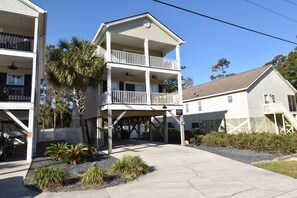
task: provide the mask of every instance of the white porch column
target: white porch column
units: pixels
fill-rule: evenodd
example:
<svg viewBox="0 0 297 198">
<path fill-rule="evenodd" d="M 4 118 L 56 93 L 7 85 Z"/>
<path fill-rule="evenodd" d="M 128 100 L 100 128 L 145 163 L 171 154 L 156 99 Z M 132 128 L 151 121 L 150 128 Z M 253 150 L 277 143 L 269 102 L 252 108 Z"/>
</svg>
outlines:
<svg viewBox="0 0 297 198">
<path fill-rule="evenodd" d="M 146 71 L 145 74 L 146 89 L 147 103 L 149 106 L 151 103 L 151 94 L 150 79 L 150 71 Z"/>
<path fill-rule="evenodd" d="M 113 129 L 112 120 L 112 110 L 110 109 L 108 109 L 108 154 L 112 154 L 112 127 Z"/>
<path fill-rule="evenodd" d="M 112 95 L 111 86 L 112 82 L 111 81 L 111 68 L 108 64 L 107 67 L 107 104 L 111 104 L 112 102 L 111 93 Z"/>
<path fill-rule="evenodd" d="M 181 106 L 183 102 L 182 93 L 182 75 L 180 74 L 179 73 L 177 77 L 178 83 L 178 91 L 179 99 L 179 103 Z"/>
<path fill-rule="evenodd" d="M 110 32 L 107 31 L 106 34 L 106 57 L 105 57 L 107 62 L 111 61 L 111 36 Z"/>
<path fill-rule="evenodd" d="M 176 55 L 177 69 L 181 69 L 180 58 L 180 47 L 178 44 L 176 47 Z"/>
<path fill-rule="evenodd" d="M 275 116 L 277 116 L 274 112 L 274 116 L 275 130 L 276 134 L 279 134 L 279 131 L 277 123 L 277 117 Z"/>
<path fill-rule="evenodd" d="M 163 115 L 163 123 L 164 129 L 163 127 L 164 133 L 164 143 L 167 144 L 168 144 L 168 130 L 167 115 L 167 111 L 165 111 L 165 115 Z"/>
<path fill-rule="evenodd" d="M 35 18 L 34 29 L 34 37 L 33 52 L 35 53 L 33 58 L 32 71 L 31 93 L 31 97 L 30 102 L 36 105 L 35 102 L 35 97 L 36 89 L 37 85 L 36 87 L 37 74 L 37 55 L 38 31 L 38 25 L 39 19 L 37 18 Z M 31 162 L 33 154 L 33 149 L 35 149 L 35 146 L 36 142 L 34 142 L 34 138 L 36 140 L 35 136 L 37 136 L 37 131 L 34 131 L 34 126 L 35 112 L 33 112 L 37 109 L 35 108 L 29 110 L 28 126 L 27 145 L 27 158 L 26 156 L 27 162 Z M 37 130 L 37 127 L 35 127 L 35 130 Z"/>
<path fill-rule="evenodd" d="M 149 66 L 149 52 L 148 39 L 145 39 L 144 42 L 144 49 L 145 61 L 145 65 L 148 66 Z"/>
<path fill-rule="evenodd" d="M 182 146 L 185 146 L 185 140 L 184 125 L 184 118 L 182 114 L 180 117 L 180 129 L 181 143 Z"/>
<path fill-rule="evenodd" d="M 27 140 L 27 156 L 26 158 L 27 162 L 31 162 L 32 161 L 33 151 L 33 136 L 37 134 L 35 134 L 33 133 L 34 121 L 34 109 L 30 109 L 29 112 L 28 128 L 29 130 L 28 129 Z"/>
</svg>

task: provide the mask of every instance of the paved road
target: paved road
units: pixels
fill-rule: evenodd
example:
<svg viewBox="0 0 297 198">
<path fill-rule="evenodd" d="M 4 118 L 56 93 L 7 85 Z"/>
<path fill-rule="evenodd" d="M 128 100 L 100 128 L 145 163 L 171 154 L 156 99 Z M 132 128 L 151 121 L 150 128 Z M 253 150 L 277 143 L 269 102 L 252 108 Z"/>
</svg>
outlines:
<svg viewBox="0 0 297 198">
<path fill-rule="evenodd" d="M 140 155 L 147 163 L 155 169 L 155 171 L 143 177 L 136 181 L 126 184 L 95 191 L 87 191 L 60 193 L 41 193 L 36 197 L 56 197 L 63 198 L 70 197 L 74 198 L 79 197 L 86 197 L 90 198 L 94 197 L 109 198 L 139 198 L 137 197 L 146 198 L 178 198 L 185 197 L 189 198 L 206 197 L 263 197 L 267 198 L 272 197 L 297 197 L 297 180 L 289 177 L 277 174 L 229 159 L 210 153 L 201 150 L 173 145 L 168 145 L 145 143 L 146 144 L 137 145 L 123 148 L 115 149 L 113 156 L 118 158 L 126 154 Z"/>
</svg>

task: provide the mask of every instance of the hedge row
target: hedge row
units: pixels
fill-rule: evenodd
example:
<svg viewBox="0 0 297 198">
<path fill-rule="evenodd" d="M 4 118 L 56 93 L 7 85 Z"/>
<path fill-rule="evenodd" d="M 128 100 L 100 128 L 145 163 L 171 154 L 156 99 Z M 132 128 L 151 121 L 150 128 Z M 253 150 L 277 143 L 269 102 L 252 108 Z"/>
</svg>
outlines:
<svg viewBox="0 0 297 198">
<path fill-rule="evenodd" d="M 222 147 L 233 147 L 239 149 L 247 149 L 259 152 L 266 152 L 278 154 L 291 154 L 297 152 L 297 134 L 282 134 L 276 135 L 278 134 L 264 133 L 250 133 L 230 134 L 213 132 L 206 135 L 198 135 L 191 139 L 191 142 L 197 144 L 201 144 L 209 146 Z"/>
</svg>

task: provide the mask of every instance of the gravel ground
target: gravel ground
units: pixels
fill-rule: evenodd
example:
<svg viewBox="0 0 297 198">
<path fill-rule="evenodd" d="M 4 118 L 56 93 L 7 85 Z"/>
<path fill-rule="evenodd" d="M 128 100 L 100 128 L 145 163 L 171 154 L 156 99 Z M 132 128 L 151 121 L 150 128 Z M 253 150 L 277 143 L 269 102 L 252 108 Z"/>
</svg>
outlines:
<svg viewBox="0 0 297 198">
<path fill-rule="evenodd" d="M 69 182 L 64 186 L 59 188 L 53 189 L 49 189 L 49 191 L 57 192 L 60 191 L 76 191 L 81 190 L 98 189 L 118 185 L 126 182 L 119 176 L 110 177 L 106 183 L 102 186 L 82 187 L 80 180 L 80 177 L 87 171 L 89 167 L 96 164 L 96 166 L 107 170 L 117 159 L 108 155 L 100 155 L 94 158 L 87 162 L 75 165 L 66 164 L 61 162 L 53 161 L 48 157 L 38 157 L 33 160 L 27 175 L 24 181 L 24 186 L 34 190 L 38 189 L 34 186 L 33 177 L 33 173 L 36 168 L 40 166 L 44 166 L 59 165 L 63 167 L 69 171 L 70 175 Z"/>
<path fill-rule="evenodd" d="M 255 163 L 253 162 L 258 162 L 268 160 L 272 160 L 276 158 L 281 157 L 274 154 L 259 152 L 259 153 L 249 150 L 241 150 L 233 148 L 225 147 L 213 147 L 202 145 L 198 146 L 194 145 L 190 145 L 190 147 L 191 147 L 209 152 L 219 155 L 238 161 L 248 164 Z"/>
</svg>

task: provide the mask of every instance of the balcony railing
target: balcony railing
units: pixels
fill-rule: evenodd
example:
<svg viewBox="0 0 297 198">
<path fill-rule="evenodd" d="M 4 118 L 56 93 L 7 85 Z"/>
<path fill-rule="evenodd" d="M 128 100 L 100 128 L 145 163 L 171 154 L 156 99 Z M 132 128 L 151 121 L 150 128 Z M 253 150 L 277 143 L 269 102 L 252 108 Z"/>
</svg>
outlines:
<svg viewBox="0 0 297 198">
<path fill-rule="evenodd" d="M 11 49 L 25 51 L 33 51 L 33 37 L 26 36 L 0 32 L 0 48 Z"/>
<path fill-rule="evenodd" d="M 151 100 L 152 104 L 172 104 L 176 105 L 180 104 L 179 99 L 179 97 L 177 93 L 151 93 Z"/>
<path fill-rule="evenodd" d="M 171 69 L 178 70 L 178 65 L 176 60 L 173 60 L 165 58 L 160 57 L 150 56 L 149 61 L 150 59 L 150 65 L 153 67 L 163 68 L 167 69 Z"/>
<path fill-rule="evenodd" d="M 112 50 L 111 55 L 112 53 L 111 60 L 112 58 L 112 62 L 124 63 L 138 65 L 145 65 L 145 56 L 141 54 L 139 54 L 127 52 L 115 50 Z"/>
<path fill-rule="evenodd" d="M 0 85 L 0 101 L 4 102 L 9 101 L 30 101 L 31 97 L 31 86 L 13 85 Z"/>
<path fill-rule="evenodd" d="M 147 102 L 146 92 L 127 91 L 125 91 L 113 90 L 112 93 L 112 103 L 116 103 L 131 104 L 146 104 Z"/>
<path fill-rule="evenodd" d="M 145 55 L 141 54 L 127 52 L 115 50 L 112 50 L 111 53 L 111 60 L 112 62 L 121 63 L 131 64 L 135 65 L 146 66 L 145 59 Z M 169 69 L 178 70 L 180 69 L 178 65 L 176 60 L 167 59 L 167 58 L 153 56 L 149 56 L 149 65 L 152 67 Z"/>
</svg>

